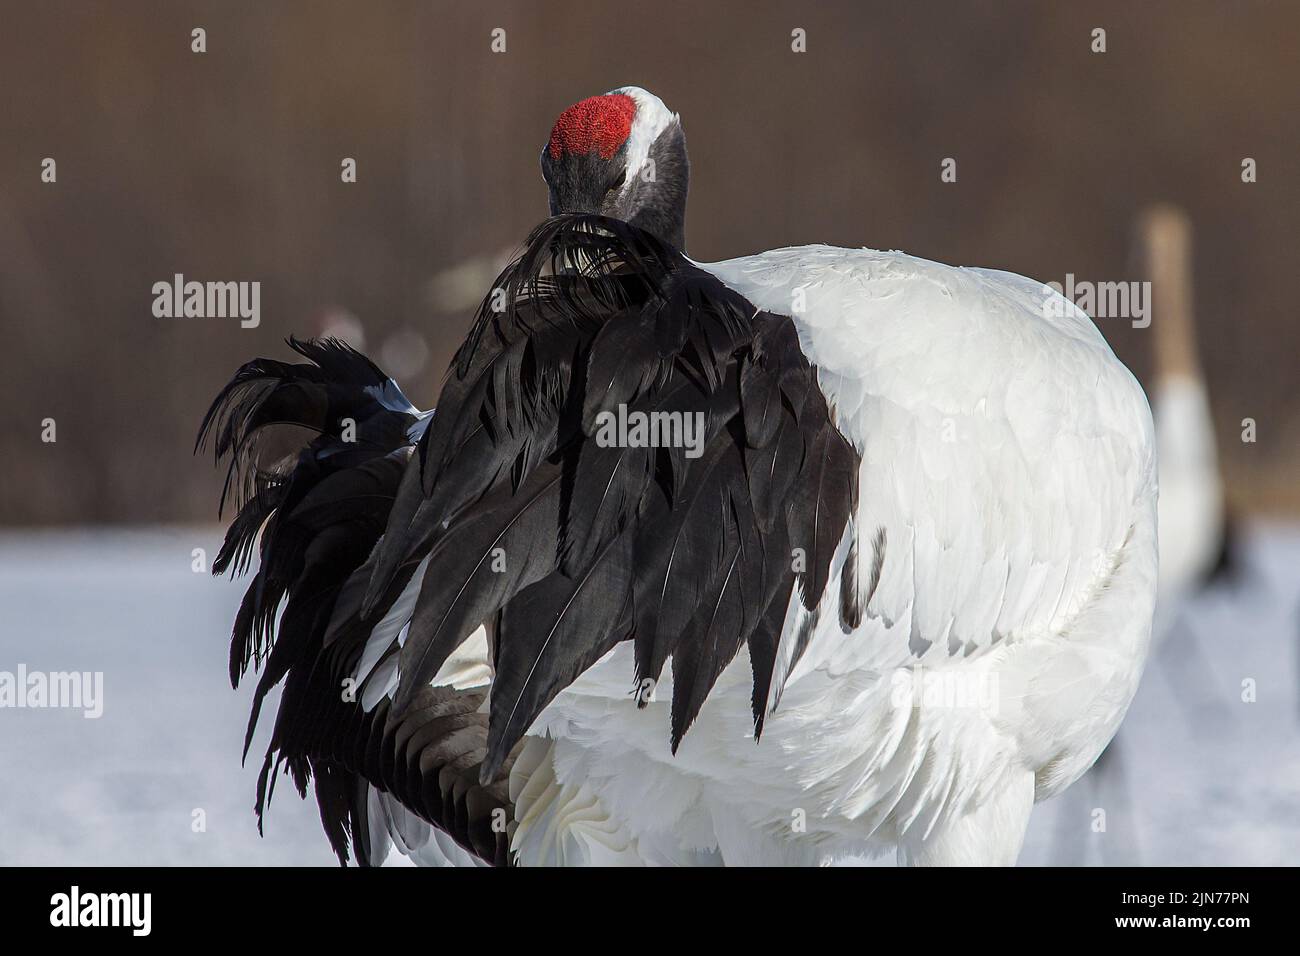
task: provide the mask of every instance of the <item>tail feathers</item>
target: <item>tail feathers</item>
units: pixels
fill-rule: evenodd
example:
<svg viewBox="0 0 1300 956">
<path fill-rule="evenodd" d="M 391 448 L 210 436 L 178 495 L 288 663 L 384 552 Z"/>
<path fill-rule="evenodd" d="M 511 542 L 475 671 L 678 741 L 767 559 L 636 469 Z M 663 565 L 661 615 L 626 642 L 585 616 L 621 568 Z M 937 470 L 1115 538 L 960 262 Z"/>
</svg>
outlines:
<svg viewBox="0 0 1300 956">
<path fill-rule="evenodd" d="M 215 573 L 247 571 L 256 546 L 259 562 L 237 615 L 231 641 L 230 674 L 235 686 L 251 664 L 262 667 L 244 745 L 248 750 L 265 697 L 277 684 L 285 684 L 258 788 L 258 823 L 274 789 L 273 769 L 284 765 L 301 794 L 314 778 L 323 827 L 342 862 L 357 832 L 357 813 L 364 813 L 364 793 L 356 760 L 326 745 L 331 738 L 351 740 L 366 721 L 359 705 L 345 701 L 341 682 L 359 649 L 344 642 L 325 651 L 324 638 L 335 601 L 351 574 L 364 563 L 385 528 L 397 487 L 412 450 L 411 431 L 421 415 L 382 371 L 364 356 L 339 341 L 306 342 L 290 339 L 288 344 L 309 362 L 292 364 L 262 358 L 244 365 L 218 396 L 201 424 L 195 450 L 214 440 L 217 458 L 230 457 L 222 501 L 234 494 L 240 506 L 214 564 Z M 302 425 L 312 432 L 295 454 L 263 462 L 261 438 L 271 425 Z"/>
<path fill-rule="evenodd" d="M 258 540 L 259 564 L 237 616 L 231 643 L 231 679 L 236 684 L 253 662 L 261 668 L 245 738 L 247 754 L 267 695 L 276 685 L 284 685 L 256 790 L 259 833 L 282 770 L 303 798 L 313 785 L 323 828 L 340 863 L 379 864 L 385 851 L 373 840 L 371 787 L 390 794 L 405 808 L 446 833 L 463 848 L 489 862 L 507 864 L 513 826 L 506 784 L 480 785 L 481 765 L 487 753 L 486 690 L 421 687 L 400 719 L 391 715 L 387 700 L 368 711 L 347 685 L 370 633 L 365 625 L 330 628 L 336 606 L 346 613 L 357 602 L 370 573 L 362 569 L 388 524 L 396 494 L 413 452 L 413 427 L 421 415 L 371 361 L 338 342 L 289 342 L 313 364 L 287 364 L 263 359 L 246 364 L 218 397 L 204 421 L 196 448 L 215 435 L 217 456 L 231 455 L 226 492 L 246 490 L 213 570 L 246 571 Z M 295 454 L 267 464 L 258 461 L 258 434 L 273 423 L 306 426 L 316 434 Z M 514 761 L 513 751 L 500 763 L 507 771 Z M 399 592 L 410 572 L 395 578 Z"/>
<path fill-rule="evenodd" d="M 365 543 L 361 561 L 385 526 L 401 468 L 411 451 L 408 433 L 420 414 L 376 364 L 338 340 L 304 341 L 290 338 L 288 345 L 311 362 L 292 364 L 261 358 L 244 365 L 214 400 L 199 429 L 196 451 L 214 437 L 217 458 L 230 457 L 221 504 L 234 492 L 240 507 L 214 563 L 214 573 L 246 571 L 260 534 L 260 566 L 241 607 L 232 638 L 230 669 L 234 685 L 251 664 L 264 660 L 272 640 L 277 609 L 305 572 L 307 549 L 329 527 L 358 526 L 347 538 L 349 544 Z M 310 428 L 315 434 L 299 452 L 269 463 L 261 462 L 259 441 L 267 426 L 288 424 Z M 317 558 L 337 567 L 315 568 L 312 574 L 347 578 L 354 556 L 350 547 L 347 555 Z"/>
<path fill-rule="evenodd" d="M 216 459 L 231 456 L 222 498 L 222 509 L 233 491 L 239 505 L 257 493 L 259 474 L 273 481 L 287 462 L 277 463 L 277 469 L 263 474 L 257 469 L 259 436 L 265 426 L 276 424 L 298 425 L 316 431 L 333 451 L 347 451 L 350 444 L 364 452 L 382 448 L 386 451 L 406 442 L 406 433 L 419 414 L 398 388 L 374 363 L 339 340 L 303 341 L 291 337 L 287 343 L 312 362 L 293 364 L 258 358 L 244 365 L 217 396 L 205 416 L 196 439 L 196 453 L 214 438 Z"/>
<path fill-rule="evenodd" d="M 516 746 L 502 764 L 505 773 L 491 785 L 480 784 L 481 766 L 487 752 L 487 716 L 484 712 L 485 688 L 424 687 L 401 718 L 394 716 L 386 700 L 369 713 L 318 687 L 313 693 L 304 688 L 321 706 L 311 711 L 313 720 L 282 728 L 278 752 L 267 754 L 258 783 L 257 808 L 260 829 L 278 775 L 283 769 L 303 796 L 312 781 L 325 832 L 341 865 L 354 855 L 361 866 L 383 863 L 384 847 L 375 845 L 374 831 L 383 832 L 383 821 L 370 819 L 374 808 L 367 800 L 368 786 L 391 795 L 401 807 L 450 836 L 460 847 L 490 864 L 502 866 L 511 864 L 510 844 L 517 824 L 506 780 L 523 745 Z"/>
</svg>

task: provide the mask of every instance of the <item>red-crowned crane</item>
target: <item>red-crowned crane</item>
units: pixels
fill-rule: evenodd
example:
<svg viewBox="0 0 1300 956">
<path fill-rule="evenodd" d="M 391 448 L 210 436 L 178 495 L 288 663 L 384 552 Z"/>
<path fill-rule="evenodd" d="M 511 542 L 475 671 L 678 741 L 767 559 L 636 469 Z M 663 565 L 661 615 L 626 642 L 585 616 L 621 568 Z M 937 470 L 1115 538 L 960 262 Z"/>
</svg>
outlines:
<svg viewBox="0 0 1300 956">
<path fill-rule="evenodd" d="M 1147 398 L 1086 315 L 1039 283 L 1009 273 L 948 266 L 892 252 L 805 245 L 709 264 L 682 255 L 689 166 L 680 119 L 644 89 L 622 88 L 565 109 L 541 154 L 552 212 L 489 293 L 449 372 L 435 413 L 418 412 L 380 369 L 337 342 L 292 343 L 312 364 L 249 363 L 217 399 L 201 431 L 232 457 L 231 483 L 245 496 L 217 568 L 246 566 L 260 534 L 260 566 L 237 617 L 230 665 L 235 680 L 255 659 L 263 667 L 248 736 L 266 692 L 284 682 L 258 798 L 284 764 L 303 793 L 313 780 L 326 831 L 341 860 L 383 861 L 390 843 L 420 862 L 817 864 L 889 850 L 913 864 L 1013 864 L 1034 802 L 1057 793 L 1089 768 L 1123 719 L 1147 657 L 1156 584 L 1156 460 Z M 318 432 L 296 458 L 255 468 L 259 429 L 286 420 Z"/>
</svg>

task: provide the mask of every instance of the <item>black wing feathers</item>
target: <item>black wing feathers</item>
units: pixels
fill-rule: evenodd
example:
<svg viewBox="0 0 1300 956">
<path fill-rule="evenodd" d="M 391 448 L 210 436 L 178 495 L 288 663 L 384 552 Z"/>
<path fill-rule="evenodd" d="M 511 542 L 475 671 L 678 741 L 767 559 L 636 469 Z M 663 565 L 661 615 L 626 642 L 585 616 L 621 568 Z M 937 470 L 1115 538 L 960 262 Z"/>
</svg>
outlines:
<svg viewBox="0 0 1300 956">
<path fill-rule="evenodd" d="M 600 216 L 560 216 L 541 224 L 488 297 L 448 371 L 436 413 L 417 441 L 412 436 L 419 414 L 375 365 L 339 343 L 289 343 L 313 364 L 248 363 L 218 398 L 199 432 L 232 458 L 227 484 L 244 502 L 217 560 L 220 569 L 246 567 L 260 532 L 260 566 L 237 617 L 231 652 L 232 680 L 265 657 L 249 731 L 266 694 L 281 680 L 284 688 L 259 786 L 259 816 L 283 762 L 301 793 L 314 776 L 323 825 L 342 861 L 351 845 L 364 863 L 375 850 L 364 831 L 366 787 L 377 786 L 487 860 L 508 863 L 509 834 L 489 825 L 493 811 L 509 805 L 505 776 L 524 734 L 551 701 L 614 646 L 631 639 L 636 669 L 628 683 L 656 681 L 672 659 L 670 746 L 677 750 L 720 676 L 742 646 L 750 648 L 755 735 L 779 690 L 778 662 L 798 657 L 831 577 L 832 559 L 856 508 L 858 455 L 838 431 L 790 319 L 763 312 L 646 231 Z M 369 712 L 340 696 L 341 681 L 355 670 L 368 636 L 424 561 L 428 562 L 400 654 L 398 691 Z M 430 680 L 462 642 L 488 621 L 495 637 L 490 713 L 481 712 L 486 693 L 430 686 Z M 284 421 L 310 427 L 316 435 L 296 458 L 258 465 L 257 438 L 265 424 Z M 801 634 L 783 635 L 796 586 L 807 609 Z M 847 624 L 858 613 L 854 589 L 835 596 Z M 344 421 L 355 423 L 358 441 L 344 441 Z"/>
<path fill-rule="evenodd" d="M 523 590 L 505 606 L 498 634 L 497 675 L 493 683 L 488 755 L 482 766 L 483 781 L 492 781 L 505 757 L 552 698 L 619 641 L 630 636 L 630 583 L 633 572 L 630 540 L 622 535 L 610 541 L 575 578 L 560 571 Z"/>
<path fill-rule="evenodd" d="M 521 257 L 503 273 L 455 360 L 420 457 L 421 483 L 405 482 L 379 554 L 368 598 L 377 601 L 390 573 L 424 554 L 433 555 L 403 653 L 396 714 L 480 623 L 501 612 L 488 755 L 482 767 L 484 781 L 556 694 L 621 639 L 635 640 L 636 680 L 657 680 L 668 658 L 673 658 L 672 747 L 677 747 L 725 667 L 746 642 L 756 651 L 756 685 L 769 683 L 784 611 L 796 581 L 809 608 L 820 603 L 856 494 L 857 455 L 835 428 L 790 319 L 764 313 L 656 239 L 621 222 L 590 215 L 550 219 L 535 231 Z M 537 492 L 539 475 L 559 494 L 542 507 L 524 500 Z M 506 571 L 486 571 L 493 552 Z M 756 726 L 764 711 L 756 690 Z"/>
<path fill-rule="evenodd" d="M 509 832 L 493 829 L 493 812 L 509 806 L 505 788 L 478 786 L 478 762 L 486 752 L 487 718 L 480 714 L 484 693 L 425 687 L 404 719 L 390 721 L 386 703 L 368 713 L 344 696 L 342 681 L 354 668 L 366 632 L 345 627 L 333 635 L 328 628 L 336 602 L 358 603 L 366 580 L 351 581 L 383 531 L 411 451 L 407 432 L 418 419 L 398 390 L 371 362 L 340 343 L 290 341 L 290 345 L 314 364 L 290 364 L 261 360 L 247 364 L 220 394 L 205 418 L 198 443 L 215 432 L 218 455 L 232 455 L 226 490 L 251 488 L 214 563 L 215 572 L 246 567 L 254 545 L 259 547 L 260 566 L 241 603 L 231 641 L 231 680 L 236 684 L 252 660 L 266 661 L 256 690 L 245 743 L 246 751 L 265 697 L 278 682 L 284 686 L 257 788 L 258 824 L 274 789 L 275 773 L 283 765 L 301 794 L 313 779 L 323 827 L 341 863 L 353 849 L 361 863 L 372 863 L 365 795 L 370 784 L 396 795 L 402 803 L 490 862 L 508 863 Z M 267 465 L 258 460 L 258 436 L 264 426 L 283 423 L 305 426 L 315 434 L 298 455 Z M 350 419 L 356 433 L 346 440 L 344 419 Z M 406 578 L 399 572 L 395 580 L 399 592 Z"/>
<path fill-rule="evenodd" d="M 537 471 L 517 494 L 504 496 L 496 503 L 457 522 L 440 539 L 432 554 L 401 656 L 401 678 L 393 707 L 400 713 L 419 690 L 435 675 L 450 654 L 481 624 L 503 607 L 517 592 L 550 573 L 557 564 L 556 529 L 558 525 L 562 473 L 557 466 Z"/>
</svg>

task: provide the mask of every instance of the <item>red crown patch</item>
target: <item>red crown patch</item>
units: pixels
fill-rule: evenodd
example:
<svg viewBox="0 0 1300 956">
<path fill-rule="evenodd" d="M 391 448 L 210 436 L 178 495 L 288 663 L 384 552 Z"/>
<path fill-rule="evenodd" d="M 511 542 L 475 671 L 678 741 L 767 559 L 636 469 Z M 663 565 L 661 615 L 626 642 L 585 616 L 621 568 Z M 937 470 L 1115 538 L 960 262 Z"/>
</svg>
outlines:
<svg viewBox="0 0 1300 956">
<path fill-rule="evenodd" d="M 605 94 L 584 99 L 565 110 L 558 118 L 552 130 L 548 148 L 551 159 L 559 159 L 562 153 L 582 154 L 597 152 L 602 159 L 610 159 L 628 139 L 636 109 L 635 99 L 625 94 Z"/>
</svg>

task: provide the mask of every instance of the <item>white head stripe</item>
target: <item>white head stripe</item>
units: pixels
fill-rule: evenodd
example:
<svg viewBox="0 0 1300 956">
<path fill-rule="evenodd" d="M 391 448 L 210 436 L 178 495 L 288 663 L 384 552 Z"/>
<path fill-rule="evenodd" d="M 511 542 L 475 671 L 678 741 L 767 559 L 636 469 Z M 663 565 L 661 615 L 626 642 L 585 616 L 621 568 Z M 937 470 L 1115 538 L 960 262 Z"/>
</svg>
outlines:
<svg viewBox="0 0 1300 956">
<path fill-rule="evenodd" d="M 636 111 L 627 142 L 627 174 L 623 189 L 627 189 L 648 158 L 650 148 L 659 135 L 672 123 L 678 121 L 678 116 L 672 113 L 657 96 L 639 87 L 629 86 L 610 90 L 608 94 L 621 94 L 631 97 L 636 105 Z"/>
</svg>

